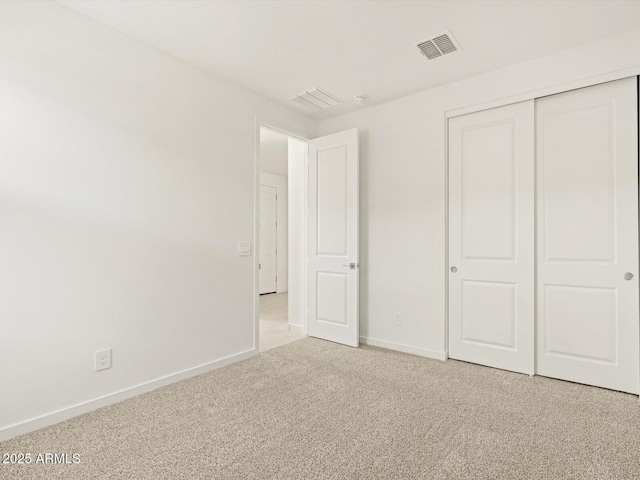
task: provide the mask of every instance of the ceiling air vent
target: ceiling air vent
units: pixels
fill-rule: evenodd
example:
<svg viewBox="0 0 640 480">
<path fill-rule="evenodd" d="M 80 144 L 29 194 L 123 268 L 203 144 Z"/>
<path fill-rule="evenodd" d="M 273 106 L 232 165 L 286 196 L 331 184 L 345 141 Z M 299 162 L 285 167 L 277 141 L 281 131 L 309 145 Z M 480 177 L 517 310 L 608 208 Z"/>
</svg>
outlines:
<svg viewBox="0 0 640 480">
<path fill-rule="evenodd" d="M 459 51 L 460 49 L 450 32 L 446 31 L 430 39 L 420 42 L 417 46 L 421 53 L 430 60 L 434 59 L 453 52 Z"/>
<path fill-rule="evenodd" d="M 345 102 L 323 90 L 317 87 L 313 89 L 291 97 L 291 100 L 297 103 L 316 110 L 322 110 Z"/>
</svg>

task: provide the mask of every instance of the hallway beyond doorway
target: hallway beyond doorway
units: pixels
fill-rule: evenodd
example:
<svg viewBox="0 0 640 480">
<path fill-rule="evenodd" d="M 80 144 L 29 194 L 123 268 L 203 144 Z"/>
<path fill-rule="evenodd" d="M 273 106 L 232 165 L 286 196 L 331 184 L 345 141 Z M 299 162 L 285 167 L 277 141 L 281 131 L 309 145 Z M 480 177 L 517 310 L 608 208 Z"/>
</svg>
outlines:
<svg viewBox="0 0 640 480">
<path fill-rule="evenodd" d="M 288 292 L 282 293 L 268 294 L 260 296 L 260 351 L 264 351 L 281 346 L 299 339 L 306 336 L 297 330 L 290 330 L 288 323 Z"/>
</svg>

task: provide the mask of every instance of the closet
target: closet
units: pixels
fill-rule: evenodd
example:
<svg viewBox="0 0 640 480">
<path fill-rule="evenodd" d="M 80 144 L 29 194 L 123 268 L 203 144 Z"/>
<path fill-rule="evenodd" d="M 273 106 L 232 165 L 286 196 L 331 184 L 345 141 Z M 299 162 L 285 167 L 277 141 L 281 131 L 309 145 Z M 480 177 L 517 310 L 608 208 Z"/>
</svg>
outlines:
<svg viewBox="0 0 640 480">
<path fill-rule="evenodd" d="M 449 174 L 449 357 L 517 372 L 541 375 L 633 393 L 640 393 L 638 243 L 638 78 L 633 77 L 448 119 Z"/>
</svg>

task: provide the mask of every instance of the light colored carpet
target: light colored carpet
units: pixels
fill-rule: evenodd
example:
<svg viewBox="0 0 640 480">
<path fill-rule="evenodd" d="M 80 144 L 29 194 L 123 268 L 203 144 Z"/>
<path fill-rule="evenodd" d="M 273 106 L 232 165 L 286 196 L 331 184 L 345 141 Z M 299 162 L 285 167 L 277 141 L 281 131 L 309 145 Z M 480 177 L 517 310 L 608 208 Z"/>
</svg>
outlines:
<svg viewBox="0 0 640 480">
<path fill-rule="evenodd" d="M 303 339 L 222 369 L 205 374 L 0 444 L 0 452 L 64 452 L 81 454 L 81 464 L 64 466 L 38 465 L 8 467 L 0 464 L 1 479 L 455 479 L 576 479 L 580 478 L 619 479 L 640 478 L 640 405 L 636 396 L 539 377 L 531 377 L 455 361 L 441 362 L 366 346 L 354 349 L 314 339 Z"/>
</svg>

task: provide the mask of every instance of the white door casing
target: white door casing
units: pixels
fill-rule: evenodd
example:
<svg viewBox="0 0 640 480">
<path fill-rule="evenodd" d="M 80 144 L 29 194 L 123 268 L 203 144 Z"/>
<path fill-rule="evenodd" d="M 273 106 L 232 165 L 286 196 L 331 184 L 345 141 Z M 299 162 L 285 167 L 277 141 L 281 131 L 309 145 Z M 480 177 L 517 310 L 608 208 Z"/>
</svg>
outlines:
<svg viewBox="0 0 640 480">
<path fill-rule="evenodd" d="M 518 103 L 449 119 L 449 357 L 533 375 L 534 366 L 534 100 Z"/>
<path fill-rule="evenodd" d="M 275 187 L 260 185 L 260 290 L 259 294 L 271 293 L 275 293 L 277 289 L 277 191 Z"/>
<path fill-rule="evenodd" d="M 639 318 L 638 267 L 638 161 L 637 89 L 636 76 L 536 100 L 537 240 L 537 374 L 639 394 L 638 322 Z M 634 276 L 629 281 L 624 278 L 627 272 Z"/>
<path fill-rule="evenodd" d="M 314 139 L 309 142 L 309 195 L 308 218 L 309 234 L 308 267 L 308 335 L 356 347 L 359 345 L 359 256 L 358 252 L 359 232 L 359 161 L 357 128 Z"/>
</svg>

